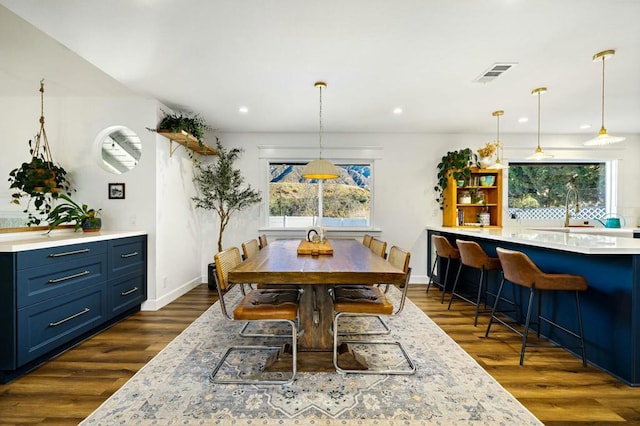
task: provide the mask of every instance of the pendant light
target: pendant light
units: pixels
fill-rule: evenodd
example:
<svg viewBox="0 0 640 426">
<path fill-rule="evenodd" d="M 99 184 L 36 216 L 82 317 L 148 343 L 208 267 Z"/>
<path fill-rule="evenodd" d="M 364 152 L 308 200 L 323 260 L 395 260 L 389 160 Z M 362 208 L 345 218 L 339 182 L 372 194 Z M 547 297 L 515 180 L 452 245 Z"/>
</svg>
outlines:
<svg viewBox="0 0 640 426">
<path fill-rule="evenodd" d="M 302 171 L 302 177 L 308 179 L 314 179 L 321 180 L 338 178 L 339 172 L 336 166 L 329 161 L 322 158 L 322 135 L 323 131 L 322 116 L 322 90 L 327 88 L 326 82 L 317 82 L 313 85 L 318 88 L 320 93 L 319 124 L 319 144 L 320 148 L 319 155 L 319 159 L 312 161 L 305 165 Z"/>
<path fill-rule="evenodd" d="M 496 163 L 488 167 L 488 169 L 505 169 L 510 168 L 502 163 L 502 148 L 503 144 L 500 140 L 500 116 L 504 115 L 504 110 L 498 110 L 493 112 L 492 111 L 492 116 L 496 117 L 497 125 L 497 130 L 496 134 L 497 134 L 495 143 L 496 147 Z"/>
<path fill-rule="evenodd" d="M 594 55 L 593 58 L 594 62 L 602 59 L 602 85 L 601 108 L 601 129 L 596 137 L 584 142 L 584 146 L 596 146 L 607 145 L 624 141 L 626 138 L 609 135 L 604 125 L 604 118 L 605 110 L 604 106 L 605 98 L 605 60 L 615 54 L 615 50 L 605 50 Z"/>
<path fill-rule="evenodd" d="M 554 156 L 544 153 L 540 145 L 540 98 L 541 94 L 547 91 L 547 87 L 541 87 L 532 90 L 531 94 L 537 95 L 538 99 L 537 120 L 537 147 L 535 151 L 531 156 L 527 157 L 527 159 L 533 159 L 539 161 L 546 158 L 551 158 Z"/>
</svg>

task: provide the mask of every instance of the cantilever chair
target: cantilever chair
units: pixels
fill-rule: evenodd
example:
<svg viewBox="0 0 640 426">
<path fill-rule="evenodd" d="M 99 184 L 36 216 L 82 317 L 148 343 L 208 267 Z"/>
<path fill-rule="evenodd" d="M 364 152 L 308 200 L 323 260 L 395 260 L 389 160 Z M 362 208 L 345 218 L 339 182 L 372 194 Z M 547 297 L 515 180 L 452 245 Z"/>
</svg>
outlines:
<svg viewBox="0 0 640 426">
<path fill-rule="evenodd" d="M 367 234 L 366 233 L 363 237 L 362 244 L 366 247 L 370 247 L 371 242 L 373 238 L 371 235 Z"/>
<path fill-rule="evenodd" d="M 531 345 L 527 343 L 531 320 L 532 309 L 536 295 L 538 299 L 537 326 L 537 334 L 540 338 L 540 331 L 541 321 L 559 329 L 576 339 L 579 340 L 583 366 L 587 367 L 586 353 L 579 296 L 579 292 L 586 291 L 589 285 L 585 277 L 574 274 L 552 273 L 544 273 L 537 266 L 525 253 L 505 249 L 498 247 L 496 250 L 503 267 L 504 275 L 501 282 L 485 335 L 488 337 L 493 321 L 497 321 L 522 337 L 522 343 L 520 359 L 520 366 L 524 363 L 525 350 L 527 346 L 542 346 L 540 345 Z M 496 316 L 496 308 L 505 280 L 525 288 L 529 288 L 529 297 L 525 323 L 523 333 L 516 329 L 508 322 Z M 577 331 L 573 331 L 555 322 L 555 314 L 551 313 L 552 317 L 545 317 L 540 310 L 542 294 L 549 291 L 570 291 L 575 293 L 577 319 Z"/>
<path fill-rule="evenodd" d="M 287 336 L 291 338 L 292 361 L 291 377 L 283 380 L 237 379 L 216 379 L 217 374 L 231 353 L 236 350 L 254 351 L 269 350 L 281 350 L 282 346 L 266 346 L 262 345 L 244 346 L 231 346 L 224 354 L 212 372 L 210 378 L 213 383 L 240 384 L 287 384 L 292 382 L 296 374 L 297 356 L 297 328 L 295 322 L 297 316 L 299 299 L 299 293 L 293 292 L 281 292 L 274 290 L 251 290 L 233 307 L 232 316 L 228 311 L 224 295 L 231 286 L 228 282 L 228 273 L 242 262 L 240 252 L 236 246 L 215 254 L 217 286 L 222 313 L 229 319 L 236 321 L 282 322 L 290 325 L 292 330 L 291 335 Z"/>
<path fill-rule="evenodd" d="M 370 249 L 373 253 L 378 255 L 383 258 L 386 258 L 386 251 L 387 243 L 376 238 L 372 238 L 369 247 Z"/>
<path fill-rule="evenodd" d="M 255 239 L 253 239 L 243 243 L 242 244 L 243 260 L 245 260 L 253 256 L 258 253 L 260 249 L 258 241 Z"/>
<path fill-rule="evenodd" d="M 413 374 L 416 370 L 415 365 L 400 341 L 376 340 L 340 340 L 338 330 L 339 319 L 344 316 L 391 316 L 399 314 L 403 309 L 405 302 L 411 270 L 409 266 L 410 253 L 394 246 L 389 251 L 389 262 L 396 267 L 405 271 L 405 283 L 398 307 L 394 312 L 394 305 L 378 287 L 372 286 L 365 288 L 355 288 L 347 290 L 340 295 L 334 295 L 333 346 L 333 360 L 336 371 L 340 373 L 386 374 Z M 338 364 L 339 343 L 346 343 L 380 345 L 394 345 L 398 346 L 410 369 L 397 369 L 392 367 L 382 370 L 343 369 Z"/>
</svg>

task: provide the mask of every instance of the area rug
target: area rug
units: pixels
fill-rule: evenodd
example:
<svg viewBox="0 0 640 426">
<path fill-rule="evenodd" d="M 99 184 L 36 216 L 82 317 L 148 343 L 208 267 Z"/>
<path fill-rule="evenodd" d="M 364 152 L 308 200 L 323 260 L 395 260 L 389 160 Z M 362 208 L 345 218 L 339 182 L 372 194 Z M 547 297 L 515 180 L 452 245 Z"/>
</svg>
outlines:
<svg viewBox="0 0 640 426">
<path fill-rule="evenodd" d="M 372 375 L 299 372 L 291 385 L 216 385 L 211 383 L 209 375 L 228 346 L 235 344 L 253 344 L 254 340 L 237 336 L 242 324 L 225 319 L 217 302 L 210 308 L 85 420 L 81 425 L 227 425 L 453 425 L 541 425 L 535 417 L 486 372 L 411 301 L 407 300 L 403 313 L 386 321 L 393 333 L 387 338 L 401 340 L 418 368 L 414 375 Z M 393 287 L 388 294 L 397 303 L 401 293 Z M 231 302 L 241 296 L 237 291 L 226 295 Z"/>
</svg>

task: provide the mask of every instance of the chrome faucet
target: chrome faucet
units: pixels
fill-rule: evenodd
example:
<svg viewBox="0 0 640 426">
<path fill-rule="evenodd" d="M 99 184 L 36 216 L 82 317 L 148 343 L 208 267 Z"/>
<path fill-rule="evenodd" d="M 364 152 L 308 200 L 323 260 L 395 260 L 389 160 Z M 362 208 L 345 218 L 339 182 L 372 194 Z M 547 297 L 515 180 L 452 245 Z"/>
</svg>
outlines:
<svg viewBox="0 0 640 426">
<path fill-rule="evenodd" d="M 578 191 L 572 183 L 569 183 L 569 188 L 566 195 L 564 224 L 564 227 L 569 227 L 569 221 L 570 217 L 569 212 L 569 202 L 572 194 L 574 195 L 575 201 L 575 213 L 579 213 L 579 206 Z"/>
</svg>

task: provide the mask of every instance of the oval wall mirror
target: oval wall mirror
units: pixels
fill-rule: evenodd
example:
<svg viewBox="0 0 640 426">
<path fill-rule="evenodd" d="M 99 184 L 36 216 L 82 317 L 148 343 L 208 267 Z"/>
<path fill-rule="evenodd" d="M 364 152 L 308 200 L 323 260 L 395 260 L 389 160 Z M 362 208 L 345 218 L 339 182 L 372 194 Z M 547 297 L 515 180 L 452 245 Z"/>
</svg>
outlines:
<svg viewBox="0 0 640 426">
<path fill-rule="evenodd" d="M 100 132 L 96 138 L 95 145 L 99 154 L 97 159 L 100 166 L 104 169 L 115 174 L 120 174 L 125 173 L 133 169 L 138 163 L 142 154 L 142 144 L 140 139 L 135 132 L 124 126 L 113 126 L 107 128 Z"/>
</svg>

